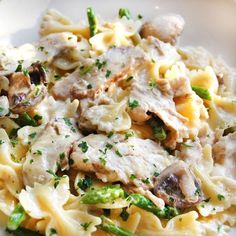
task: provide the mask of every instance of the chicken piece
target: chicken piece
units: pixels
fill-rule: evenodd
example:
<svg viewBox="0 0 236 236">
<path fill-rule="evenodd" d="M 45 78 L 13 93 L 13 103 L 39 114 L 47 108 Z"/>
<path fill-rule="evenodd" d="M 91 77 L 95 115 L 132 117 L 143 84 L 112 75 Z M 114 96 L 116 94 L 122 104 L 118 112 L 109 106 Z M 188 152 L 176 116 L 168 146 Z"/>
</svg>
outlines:
<svg viewBox="0 0 236 236">
<path fill-rule="evenodd" d="M 235 131 L 231 133 L 224 132 L 224 134 L 228 134 L 226 136 L 222 136 L 213 146 L 213 155 L 215 162 L 214 168 L 213 171 L 213 175 L 220 175 L 227 176 L 236 180 L 236 133 Z M 229 129 L 230 128 L 226 129 L 229 130 Z"/>
<path fill-rule="evenodd" d="M 8 114 L 9 112 L 9 102 L 7 97 L 5 96 L 0 96 L 0 117 L 2 117 Z"/>
<path fill-rule="evenodd" d="M 176 207 L 181 208 L 185 208 L 190 207 L 198 203 L 201 199 L 202 194 L 200 189 L 200 185 L 193 174 L 188 167 L 189 166 L 182 161 L 174 163 L 161 172 L 161 174 L 157 177 L 154 189 L 154 192 L 156 196 L 164 200 L 166 204 Z"/>
<path fill-rule="evenodd" d="M 100 134 L 90 134 L 89 136 L 85 137 L 74 143 L 71 156 L 74 168 L 87 172 L 94 172 L 98 178 L 105 182 L 114 182 L 119 181 L 125 184 L 133 184 L 137 186 L 144 186 L 149 189 L 152 185 L 152 179 L 155 173 L 162 171 L 167 166 L 174 162 L 175 158 L 171 156 L 158 144 L 151 140 L 147 139 L 146 140 L 133 137 L 125 138 L 125 135 L 114 135 L 110 137 Z"/>
<path fill-rule="evenodd" d="M 175 44 L 177 40 L 177 37 L 182 33 L 184 26 L 185 23 L 183 18 L 179 15 L 166 15 L 162 16 L 159 16 L 155 18 L 151 21 L 146 23 L 142 26 L 141 31 L 140 33 L 142 37 L 147 38 L 150 36 L 153 36 L 157 38 L 166 43 Z"/>
<path fill-rule="evenodd" d="M 64 100 L 68 98 L 74 98 L 81 99 L 87 97 L 92 97 L 98 92 L 107 87 L 110 83 L 130 74 L 135 67 L 135 65 L 139 62 L 140 64 L 144 57 L 144 53 L 141 49 L 132 47 L 123 47 L 119 48 L 112 48 L 103 55 L 96 58 L 92 60 L 88 60 L 86 64 L 76 70 L 66 78 L 56 83 L 52 90 L 53 95 L 58 99 Z"/>
<path fill-rule="evenodd" d="M 130 93 L 130 98 L 129 100 L 131 103 L 135 101 L 137 102 L 137 106 L 130 109 L 129 113 L 133 121 L 140 123 L 144 122 L 150 118 L 150 114 L 152 113 L 159 117 L 164 123 L 170 131 L 165 141 L 165 145 L 170 148 L 175 148 L 177 142 L 182 142 L 182 139 L 188 137 L 188 129 L 185 124 L 187 119 L 180 115 L 176 110 L 175 104 L 173 100 L 173 96 L 166 94 L 162 94 L 162 92 L 156 87 L 151 88 L 150 86 L 148 67 L 143 67 L 136 75 L 136 76 L 132 83 Z"/>
<path fill-rule="evenodd" d="M 0 75 L 8 75 L 14 72 L 21 61 L 23 67 L 26 68 L 30 66 L 37 61 L 48 62 L 46 63 L 51 63 L 54 58 L 62 52 L 68 49 L 76 48 L 77 44 L 77 37 L 70 33 L 64 32 L 62 33 L 54 33 L 47 36 L 41 38 L 38 42 L 31 44 L 26 44 L 17 48 L 10 46 L 0 46 L 0 55 L 1 53 L 0 62 Z"/>
<path fill-rule="evenodd" d="M 23 165 L 23 178 L 25 185 L 33 186 L 35 182 L 44 184 L 52 178 L 52 175 L 51 175 L 45 171 L 50 170 L 55 173 L 59 167 L 63 170 L 69 168 L 68 159 L 69 154 L 72 143 L 76 140 L 82 137 L 75 127 L 75 123 L 73 119 L 65 118 L 55 118 L 54 120 L 47 124 L 45 128 L 32 145 L 26 156 L 26 159 Z"/>
<path fill-rule="evenodd" d="M 38 63 L 34 63 L 36 64 L 32 64 L 32 65 L 29 69 L 28 75 L 23 72 L 16 72 L 12 74 L 9 78 L 9 82 L 8 97 L 10 105 L 11 110 L 16 113 L 21 113 L 27 111 L 41 102 L 45 96 L 47 92 L 47 90 L 44 84 L 46 80 L 46 75 L 44 70 L 40 64 Z"/>
</svg>

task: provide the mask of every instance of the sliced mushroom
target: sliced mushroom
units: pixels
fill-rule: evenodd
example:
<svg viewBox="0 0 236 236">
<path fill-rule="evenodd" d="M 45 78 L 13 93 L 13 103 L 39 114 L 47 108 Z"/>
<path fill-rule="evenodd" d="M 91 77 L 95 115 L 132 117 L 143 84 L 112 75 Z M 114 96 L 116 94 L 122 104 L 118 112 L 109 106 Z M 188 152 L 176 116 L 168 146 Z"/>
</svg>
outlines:
<svg viewBox="0 0 236 236">
<path fill-rule="evenodd" d="M 46 74 L 43 68 L 39 63 L 35 63 L 29 68 L 28 73 L 24 72 L 16 72 L 12 74 L 9 78 L 9 82 L 8 97 L 11 110 L 15 113 L 21 113 L 27 111 L 39 103 L 45 96 L 47 91 L 45 85 L 44 86 L 46 79 Z"/>
<path fill-rule="evenodd" d="M 185 208 L 190 207 L 196 204 L 200 201 L 202 197 L 202 193 L 198 182 L 193 174 L 190 170 L 185 162 L 181 161 L 173 164 L 164 169 L 161 173 L 156 180 L 154 190 L 154 194 L 158 197 L 162 198 L 166 204 L 180 208 Z"/>
<path fill-rule="evenodd" d="M 155 18 L 150 22 L 145 23 L 142 27 L 140 33 L 142 37 L 147 38 L 150 36 L 153 36 L 157 38 L 166 43 L 175 44 L 177 40 L 177 37 L 182 33 L 184 26 L 185 23 L 183 18 L 179 15 L 165 15 L 163 16 L 159 16 Z"/>
</svg>

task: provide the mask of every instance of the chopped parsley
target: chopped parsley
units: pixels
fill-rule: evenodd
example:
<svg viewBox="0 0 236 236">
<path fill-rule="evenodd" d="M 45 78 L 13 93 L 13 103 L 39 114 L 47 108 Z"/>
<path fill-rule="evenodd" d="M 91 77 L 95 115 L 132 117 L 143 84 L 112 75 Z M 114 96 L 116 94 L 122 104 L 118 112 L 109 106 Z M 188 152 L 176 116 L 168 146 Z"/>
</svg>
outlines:
<svg viewBox="0 0 236 236">
<path fill-rule="evenodd" d="M 83 161 L 83 163 L 86 163 L 90 160 L 88 158 L 84 158 Z"/>
<path fill-rule="evenodd" d="M 42 151 L 41 150 L 37 150 L 32 154 L 40 156 L 42 155 Z"/>
<path fill-rule="evenodd" d="M 5 142 L 3 140 L 0 140 L 0 145 L 1 145 Z"/>
<path fill-rule="evenodd" d="M 35 161 L 33 159 L 30 159 L 29 163 L 31 164 Z"/>
<path fill-rule="evenodd" d="M 88 229 L 88 228 L 92 222 L 88 222 L 88 224 L 86 221 L 85 223 L 81 223 L 82 228 L 83 226 L 84 231 L 87 231 Z"/>
<path fill-rule="evenodd" d="M 209 202 L 211 198 L 210 197 L 204 200 L 203 201 L 207 203 L 208 202 Z"/>
<path fill-rule="evenodd" d="M 157 177 L 161 174 L 159 172 L 155 171 L 153 175 L 155 177 Z"/>
<path fill-rule="evenodd" d="M 87 142 L 83 141 L 78 145 L 78 146 L 84 154 L 85 153 L 86 153 L 88 149 L 88 147 Z"/>
<path fill-rule="evenodd" d="M 37 134 L 36 132 L 32 132 L 34 133 L 29 134 L 29 138 L 33 139 L 33 137 L 34 139 Z"/>
<path fill-rule="evenodd" d="M 15 71 L 16 72 L 21 72 L 23 67 L 22 66 L 23 60 L 18 61 L 18 63 L 19 63 Z"/>
<path fill-rule="evenodd" d="M 119 216 L 121 217 L 123 221 L 127 221 L 129 217 L 129 213 L 127 212 L 126 208 L 123 208 L 122 211 Z"/>
<path fill-rule="evenodd" d="M 69 38 L 68 36 L 68 40 L 71 40 L 72 39 L 71 35 Z"/>
<path fill-rule="evenodd" d="M 59 75 L 54 75 L 55 82 L 56 81 L 61 80 L 62 77 Z"/>
<path fill-rule="evenodd" d="M 102 62 L 98 59 L 96 59 L 95 64 L 95 65 L 98 69 L 99 70 L 104 66 L 105 66 L 107 62 L 106 61 L 102 61 Z"/>
<path fill-rule="evenodd" d="M 29 77 L 29 71 L 28 70 L 24 68 L 23 70 L 22 68 L 22 71 L 25 76 Z"/>
<path fill-rule="evenodd" d="M 2 107 L 0 107 L 0 112 L 3 112 L 4 110 L 4 108 Z"/>
<path fill-rule="evenodd" d="M 106 159 L 104 157 L 100 157 L 99 159 L 102 165 L 105 166 L 106 164 Z"/>
<path fill-rule="evenodd" d="M 65 153 L 63 152 L 59 154 L 59 157 L 61 161 L 65 158 Z"/>
<path fill-rule="evenodd" d="M 84 179 L 80 179 L 77 184 L 77 185 L 80 189 L 84 190 L 84 191 L 92 186 L 93 182 L 91 177 L 86 175 L 85 174 L 85 178 Z"/>
<path fill-rule="evenodd" d="M 157 85 L 156 81 L 154 80 L 153 80 L 149 82 L 149 85 L 151 89 L 154 89 Z"/>
<path fill-rule="evenodd" d="M 150 184 L 150 179 L 148 178 L 144 179 L 142 179 L 142 182 L 145 184 Z"/>
<path fill-rule="evenodd" d="M 224 195 L 218 194 L 217 197 L 219 201 L 221 201 L 225 199 Z"/>
<path fill-rule="evenodd" d="M 45 47 L 41 46 L 37 49 L 42 52 L 44 49 L 44 48 Z"/>
<path fill-rule="evenodd" d="M 108 70 L 107 69 L 105 77 L 107 78 L 110 77 L 111 73 L 111 72 L 112 71 Z"/>
<path fill-rule="evenodd" d="M 139 106 L 139 102 L 136 100 L 131 101 L 129 98 L 128 102 L 128 106 L 132 109 L 133 109 Z"/>
<path fill-rule="evenodd" d="M 131 14 L 129 10 L 130 9 L 124 8 L 120 8 L 119 10 L 119 14 L 118 12 L 120 18 L 126 17 L 128 20 L 131 19 Z"/>
<path fill-rule="evenodd" d="M 133 76 L 129 76 L 126 80 L 127 82 L 131 81 L 134 77 Z"/>
<path fill-rule="evenodd" d="M 54 188 L 58 188 L 57 187 L 61 179 L 65 177 L 66 176 L 59 177 L 61 176 L 56 175 L 56 173 L 54 173 L 51 169 L 47 169 L 49 170 L 46 170 L 46 172 L 53 176 L 54 180 Z"/>
<path fill-rule="evenodd" d="M 109 143 L 106 143 L 106 148 L 108 149 L 112 149 L 113 145 Z"/>
<path fill-rule="evenodd" d="M 80 69 L 80 76 L 84 76 L 85 75 L 91 71 L 93 67 L 93 65 L 92 65 L 85 67 L 86 66 L 81 66 Z"/>
<path fill-rule="evenodd" d="M 71 131 L 75 133 L 76 131 L 71 122 L 69 118 L 64 117 L 63 119 L 66 125 L 70 127 L 71 127 Z"/>
<path fill-rule="evenodd" d="M 135 174 L 131 174 L 129 178 L 132 180 L 136 179 L 137 178 Z"/>
<path fill-rule="evenodd" d="M 129 138 L 134 136 L 134 133 L 132 132 L 127 132 L 125 135 L 125 140 L 127 140 Z"/>
<path fill-rule="evenodd" d="M 207 100 L 211 100 L 211 95 L 209 91 L 210 90 L 205 89 L 201 87 L 196 86 L 192 86 L 192 90 L 200 97 L 203 99 Z"/>
<path fill-rule="evenodd" d="M 56 229 L 52 228 L 50 228 L 49 232 L 49 236 L 53 236 L 57 234 L 57 233 Z"/>
<path fill-rule="evenodd" d="M 14 148 L 18 143 L 18 140 L 14 139 L 11 139 L 11 143 Z"/>
<path fill-rule="evenodd" d="M 111 138 L 113 136 L 114 132 L 110 131 L 107 136 L 109 138 Z"/>
<path fill-rule="evenodd" d="M 120 150 L 116 150 L 115 152 L 117 156 L 122 157 L 123 155 L 118 151 Z"/>
<path fill-rule="evenodd" d="M 137 18 L 140 19 L 142 19 L 144 17 L 140 14 L 138 14 Z"/>
</svg>

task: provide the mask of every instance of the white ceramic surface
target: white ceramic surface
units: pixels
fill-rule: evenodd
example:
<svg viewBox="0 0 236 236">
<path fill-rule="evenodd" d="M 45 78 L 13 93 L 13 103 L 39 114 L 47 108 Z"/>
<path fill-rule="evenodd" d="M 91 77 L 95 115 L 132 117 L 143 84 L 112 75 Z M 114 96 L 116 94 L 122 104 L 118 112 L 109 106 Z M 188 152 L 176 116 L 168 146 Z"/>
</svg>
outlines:
<svg viewBox="0 0 236 236">
<path fill-rule="evenodd" d="M 183 34 L 181 38 L 180 44 L 185 45 L 203 46 L 216 55 L 221 55 L 231 65 L 236 67 L 236 0 L 85 0 L 0 0 L 0 43 L 11 43 L 16 46 L 27 42 L 37 41 L 39 24 L 41 17 L 46 10 L 50 8 L 54 8 L 60 11 L 76 22 L 86 18 L 85 10 L 88 6 L 92 6 L 98 14 L 105 18 L 111 18 L 116 15 L 120 7 L 126 7 L 130 9 L 133 17 L 140 13 L 147 19 L 151 18 L 158 14 L 171 13 L 176 13 L 180 14 L 185 18 L 186 26 Z M 236 229 L 231 235 L 236 235 Z M 5 234 L 0 231 L 0 236 Z M 0 215 L 0 226 L 2 222 Z"/>
</svg>

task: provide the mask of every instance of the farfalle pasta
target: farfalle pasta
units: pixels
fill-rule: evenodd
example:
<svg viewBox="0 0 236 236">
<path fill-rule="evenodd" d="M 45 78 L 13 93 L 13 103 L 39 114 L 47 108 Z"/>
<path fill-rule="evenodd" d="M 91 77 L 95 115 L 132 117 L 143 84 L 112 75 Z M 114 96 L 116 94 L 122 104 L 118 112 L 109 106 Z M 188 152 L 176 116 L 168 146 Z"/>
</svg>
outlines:
<svg viewBox="0 0 236 236">
<path fill-rule="evenodd" d="M 202 47 L 180 47 L 175 45 L 184 27 L 184 19 L 178 15 L 161 15 L 150 21 L 143 20 L 140 14 L 137 19 L 127 8 L 120 8 L 116 19 L 102 20 L 90 6 L 87 10 L 88 24 L 84 22 L 73 22 L 56 10 L 51 9 L 43 16 L 40 28 L 40 38 L 37 42 L 16 47 L 0 45 L 0 226 L 13 235 L 39 235 L 54 236 L 93 235 L 142 236 L 167 235 L 180 236 L 184 235 L 209 236 L 217 235 L 226 236 L 236 224 L 236 159 L 236 118 L 235 69 L 228 67 L 223 60 L 214 57 Z"/>
</svg>

